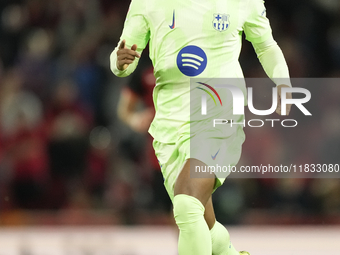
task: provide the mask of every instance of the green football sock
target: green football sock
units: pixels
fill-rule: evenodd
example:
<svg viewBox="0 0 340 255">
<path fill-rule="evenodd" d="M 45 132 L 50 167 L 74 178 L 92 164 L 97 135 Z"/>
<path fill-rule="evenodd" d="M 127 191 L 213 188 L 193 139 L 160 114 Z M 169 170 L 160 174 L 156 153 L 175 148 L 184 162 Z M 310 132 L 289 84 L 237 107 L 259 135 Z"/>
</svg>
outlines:
<svg viewBox="0 0 340 255">
<path fill-rule="evenodd" d="M 178 251 L 179 255 L 212 255 L 212 245 L 210 232 L 207 224 L 204 218 L 204 212 L 205 208 L 199 200 L 194 197 L 182 194 L 175 196 L 173 200 L 174 211 L 174 215 L 176 223 L 180 231 L 179 238 L 178 247 Z"/>
<path fill-rule="evenodd" d="M 212 255 L 239 255 L 239 252 L 236 251 L 231 242 L 230 239 L 229 233 L 225 227 L 220 223 L 216 221 L 213 227 L 210 231 L 212 244 Z"/>
</svg>

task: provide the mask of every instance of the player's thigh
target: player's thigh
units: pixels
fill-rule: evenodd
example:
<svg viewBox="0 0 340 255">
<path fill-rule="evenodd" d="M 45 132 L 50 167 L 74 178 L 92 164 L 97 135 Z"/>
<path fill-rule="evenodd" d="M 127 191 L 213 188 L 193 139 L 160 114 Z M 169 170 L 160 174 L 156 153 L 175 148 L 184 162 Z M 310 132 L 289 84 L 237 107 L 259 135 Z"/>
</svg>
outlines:
<svg viewBox="0 0 340 255">
<path fill-rule="evenodd" d="M 213 191 L 215 183 L 215 178 L 209 173 L 202 173 L 201 178 L 194 178 L 190 177 L 190 167 L 201 166 L 203 167 L 206 166 L 204 163 L 196 159 L 191 159 L 187 159 L 181 171 L 176 180 L 174 188 L 174 195 L 183 194 L 189 195 L 194 197 L 198 199 L 203 205 L 206 205 Z M 203 175 L 206 174 L 206 176 Z"/>
<path fill-rule="evenodd" d="M 205 207 L 205 211 L 204 215 L 205 221 L 206 221 L 209 228 L 210 229 L 212 229 L 214 225 L 216 220 L 214 211 L 213 206 L 212 200 L 212 196 L 211 195 L 206 204 Z"/>
</svg>

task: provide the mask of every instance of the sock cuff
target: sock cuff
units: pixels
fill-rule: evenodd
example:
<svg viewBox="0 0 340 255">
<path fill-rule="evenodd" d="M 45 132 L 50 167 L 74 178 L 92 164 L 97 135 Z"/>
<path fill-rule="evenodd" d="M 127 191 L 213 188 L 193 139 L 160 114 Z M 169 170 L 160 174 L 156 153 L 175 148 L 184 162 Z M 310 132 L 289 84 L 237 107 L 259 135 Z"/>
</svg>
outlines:
<svg viewBox="0 0 340 255">
<path fill-rule="evenodd" d="M 228 231 L 222 224 L 217 221 L 216 221 L 213 227 L 210 231 L 212 244 L 212 253 L 213 255 L 218 254 L 239 255 L 239 254 L 235 249 L 232 244 L 230 240 L 230 236 Z"/>
<path fill-rule="evenodd" d="M 205 209 L 205 208 L 201 202 L 196 198 L 195 197 L 183 194 L 179 194 L 174 197 L 173 202 L 174 210 L 173 208 L 174 214 L 174 216 L 177 224 L 187 223 L 191 223 L 195 222 L 199 220 L 203 217 Z"/>
<path fill-rule="evenodd" d="M 218 231 L 218 226 L 217 226 L 219 222 L 216 220 L 214 225 L 210 230 L 211 235 L 212 235 L 216 234 L 214 233 Z"/>
<path fill-rule="evenodd" d="M 177 204 L 184 202 L 191 204 L 191 205 L 199 207 L 200 210 L 205 211 L 205 208 L 201 202 L 196 198 L 192 196 L 184 194 L 179 194 L 174 197 L 173 201 L 174 207 L 176 203 Z"/>
<path fill-rule="evenodd" d="M 228 231 L 220 222 L 216 221 L 215 222 L 214 227 L 210 229 L 210 231 L 212 239 L 216 238 L 215 237 L 220 235 L 227 236 L 229 237 L 229 233 Z"/>
</svg>

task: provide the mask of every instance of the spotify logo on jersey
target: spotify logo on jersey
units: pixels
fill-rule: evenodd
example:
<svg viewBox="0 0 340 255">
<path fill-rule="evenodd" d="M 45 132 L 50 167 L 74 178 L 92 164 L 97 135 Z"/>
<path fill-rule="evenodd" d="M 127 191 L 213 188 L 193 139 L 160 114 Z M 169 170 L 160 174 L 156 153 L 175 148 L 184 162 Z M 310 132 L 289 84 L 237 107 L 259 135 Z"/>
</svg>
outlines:
<svg viewBox="0 0 340 255">
<path fill-rule="evenodd" d="M 204 51 L 200 48 L 196 46 L 190 45 L 189 45 L 180 50 L 180 51 L 177 56 L 177 65 L 179 69 L 184 75 L 192 77 L 192 76 L 196 76 L 200 74 L 205 70 L 207 63 L 207 57 Z"/>
</svg>

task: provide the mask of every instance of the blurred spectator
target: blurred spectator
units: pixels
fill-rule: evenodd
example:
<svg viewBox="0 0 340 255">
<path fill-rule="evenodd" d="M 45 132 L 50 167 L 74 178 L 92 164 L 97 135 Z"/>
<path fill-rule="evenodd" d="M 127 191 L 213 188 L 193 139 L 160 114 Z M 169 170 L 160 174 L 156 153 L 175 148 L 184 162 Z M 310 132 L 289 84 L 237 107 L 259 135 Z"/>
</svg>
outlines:
<svg viewBox="0 0 340 255">
<path fill-rule="evenodd" d="M 152 147 L 152 137 L 147 132 L 155 114 L 155 112 L 153 104 L 152 93 L 155 86 L 155 78 L 153 73 L 153 69 L 151 61 L 148 57 L 144 55 L 139 62 L 140 66 L 135 71 L 131 79 L 125 88 L 121 92 L 117 109 L 119 118 L 135 132 L 142 134 L 147 136 L 147 142 L 140 151 L 138 159 L 140 161 L 145 161 L 147 172 L 139 172 L 140 177 L 147 185 L 151 187 L 151 198 L 148 207 L 158 211 L 169 212 L 171 208 L 171 202 L 163 184 L 164 180 L 160 168 L 159 164 Z"/>
<path fill-rule="evenodd" d="M 27 38 L 24 50 L 19 53 L 18 60 L 18 66 L 24 78 L 23 83 L 24 87 L 38 95 L 41 100 L 45 102 L 48 97 L 48 90 L 50 86 L 52 79 L 52 68 L 53 62 L 51 58 L 52 56 L 53 48 L 52 33 L 43 29 L 37 29 L 30 32 Z"/>
<path fill-rule="evenodd" d="M 54 185 L 57 183 L 62 186 L 60 191 L 66 194 L 81 186 L 82 177 L 85 172 L 87 160 L 87 154 L 89 150 L 89 145 L 88 136 L 93 124 L 92 121 L 92 112 L 85 107 L 78 99 L 78 91 L 75 85 L 70 80 L 65 80 L 58 84 L 49 105 L 46 110 L 46 129 L 48 140 L 48 151 L 50 162 L 52 181 Z"/>
<path fill-rule="evenodd" d="M 15 205 L 22 208 L 28 208 L 32 209 L 39 208 L 44 205 L 44 197 L 48 176 L 48 163 L 46 139 L 42 127 L 42 103 L 33 93 L 22 90 L 22 78 L 15 69 L 8 72 L 4 78 L 1 88 L 0 113 L 1 127 L 0 139 L 3 149 L 2 157 L 0 160 L 6 167 L 3 171 L 8 171 L 11 176 L 11 189 Z"/>
</svg>

